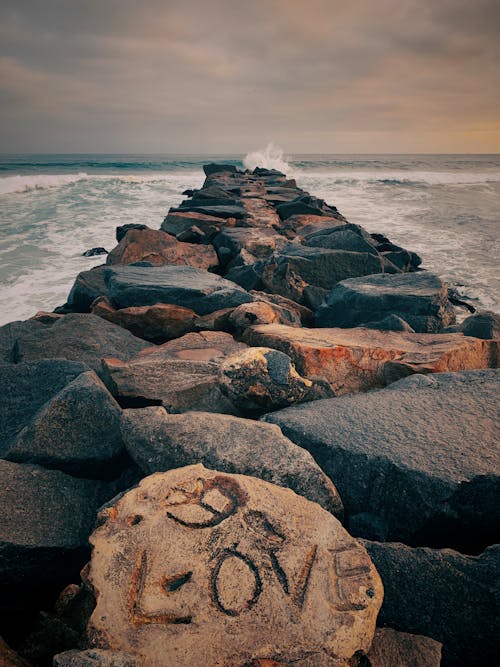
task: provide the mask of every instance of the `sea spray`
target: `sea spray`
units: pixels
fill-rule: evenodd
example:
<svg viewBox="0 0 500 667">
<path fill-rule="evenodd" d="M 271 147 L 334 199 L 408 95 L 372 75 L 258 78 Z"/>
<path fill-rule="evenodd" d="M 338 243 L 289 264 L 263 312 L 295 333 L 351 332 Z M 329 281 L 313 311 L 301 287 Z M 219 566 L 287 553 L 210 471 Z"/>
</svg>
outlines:
<svg viewBox="0 0 500 667">
<path fill-rule="evenodd" d="M 259 149 L 246 155 L 243 161 L 245 168 L 253 170 L 257 167 L 261 167 L 269 169 L 275 169 L 290 176 L 294 170 L 288 162 L 283 150 L 272 142 L 271 142 L 263 149 Z"/>
</svg>

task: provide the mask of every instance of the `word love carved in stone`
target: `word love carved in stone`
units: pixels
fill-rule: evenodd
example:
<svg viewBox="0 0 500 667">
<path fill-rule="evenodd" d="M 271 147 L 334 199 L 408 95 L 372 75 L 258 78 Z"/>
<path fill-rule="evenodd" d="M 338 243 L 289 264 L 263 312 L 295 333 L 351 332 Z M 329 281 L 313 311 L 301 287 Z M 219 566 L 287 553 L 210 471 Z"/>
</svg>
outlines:
<svg viewBox="0 0 500 667">
<path fill-rule="evenodd" d="M 368 650 L 375 628 L 375 620 L 382 601 L 382 584 L 366 552 L 328 512 L 292 492 L 251 477 L 218 473 L 197 465 L 150 476 L 101 514 L 101 526 L 92 534 L 93 553 L 88 579 L 95 592 L 97 604 L 89 623 L 88 635 L 96 646 L 134 652 L 154 667 L 199 665 L 237 667 L 258 659 L 278 660 L 296 665 L 344 665 L 355 652 Z"/>
</svg>

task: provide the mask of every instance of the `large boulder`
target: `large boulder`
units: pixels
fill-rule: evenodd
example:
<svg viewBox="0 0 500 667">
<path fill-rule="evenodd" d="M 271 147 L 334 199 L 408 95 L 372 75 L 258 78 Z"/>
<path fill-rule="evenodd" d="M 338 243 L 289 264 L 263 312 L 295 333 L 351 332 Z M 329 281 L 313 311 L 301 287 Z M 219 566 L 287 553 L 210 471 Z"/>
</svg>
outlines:
<svg viewBox="0 0 500 667">
<path fill-rule="evenodd" d="M 222 172 L 227 173 L 235 174 L 239 172 L 236 166 L 231 164 L 209 163 L 203 166 L 203 170 L 206 176 L 210 176 L 214 174 Z"/>
<path fill-rule="evenodd" d="M 405 632 L 425 635 L 443 643 L 442 667 L 481 667 L 500 664 L 500 647 L 498 641 L 500 634 L 500 601 L 499 597 L 500 545 L 490 547 L 478 557 L 466 556 L 448 549 L 411 548 L 402 544 L 363 541 L 383 581 L 385 592 L 383 605 L 377 622 Z"/>
<path fill-rule="evenodd" d="M 459 324 L 451 326 L 446 328 L 445 332 L 460 332 L 467 336 L 473 336 L 479 338 L 488 340 L 493 339 L 500 339 L 500 314 L 489 311 L 480 311 L 466 318 Z"/>
<path fill-rule="evenodd" d="M 199 229 L 209 242 L 222 228 L 234 226 L 236 221 L 234 218 L 222 218 L 192 211 L 179 211 L 174 212 L 169 212 L 163 221 L 161 226 L 161 230 L 174 236 L 179 237 L 187 233 L 194 227 Z"/>
<path fill-rule="evenodd" d="M 437 332 L 455 321 L 454 309 L 448 299 L 448 287 L 439 277 L 424 271 L 412 273 L 372 275 L 344 280 L 334 287 L 316 314 L 316 325 L 323 327 L 356 327 L 368 322 L 380 320 L 389 315 L 397 315 L 407 322 L 417 332 Z"/>
<path fill-rule="evenodd" d="M 118 308 L 153 305 L 160 303 L 176 304 L 189 308 L 202 315 L 227 307 L 235 306 L 252 301 L 253 297 L 237 285 L 214 274 L 196 268 L 184 266 L 142 267 L 126 266 L 106 269 L 106 281 L 113 305 Z"/>
<path fill-rule="evenodd" d="M 218 265 L 217 255 L 212 246 L 178 242 L 173 236 L 160 230 L 147 229 L 143 230 L 132 229 L 122 238 L 118 245 L 107 255 L 106 265 L 129 264 L 142 261 L 147 261 L 154 265 L 163 265 L 167 264 L 192 266 L 201 269 L 215 269 Z"/>
<path fill-rule="evenodd" d="M 18 337 L 26 335 L 31 335 L 36 333 L 45 331 L 51 324 L 37 319 L 32 318 L 25 321 L 16 321 L 8 323 L 0 327 L 0 363 L 6 362 L 11 363 L 15 363 L 15 344 Z"/>
<path fill-rule="evenodd" d="M 101 265 L 86 271 L 80 272 L 77 276 L 68 297 L 67 304 L 72 311 L 84 313 L 90 312 L 92 303 L 100 296 L 107 296 L 108 290 L 104 278 L 105 265 Z"/>
<path fill-rule="evenodd" d="M 251 477 L 221 473 L 196 465 L 150 476 L 101 514 L 101 526 L 92 534 L 93 554 L 87 578 L 96 593 L 97 604 L 88 626 L 88 635 L 99 645 L 141 656 L 144 663 L 164 667 L 190 667 L 203 664 L 238 665 L 280 661 L 302 667 L 325 667 L 334 664 L 346 667 L 356 652 L 369 650 L 382 597 L 381 582 L 364 549 L 342 527 L 339 521 L 321 507 L 285 489 Z"/>
<path fill-rule="evenodd" d="M 377 628 L 369 653 L 361 658 L 360 667 L 440 667 L 441 663 L 442 646 L 440 642 L 424 636 L 395 631 L 391 628 Z"/>
<path fill-rule="evenodd" d="M 421 334 L 402 332 L 386 332 L 362 328 L 346 329 L 337 328 L 297 329 L 278 324 L 263 324 L 247 328 L 243 334 L 243 340 L 250 345 L 270 347 L 282 351 L 291 357 L 299 373 L 307 378 L 327 382 L 335 395 L 363 391 L 376 387 L 382 387 L 410 374 L 482 369 L 496 366 L 499 346 L 496 342 L 465 337 L 460 334 Z"/>
<path fill-rule="evenodd" d="M 349 530 L 370 538 L 433 546 L 448 546 L 476 552 L 486 545 L 500 541 L 500 509 L 497 501 L 500 488 L 500 455 L 497 430 L 500 371 L 484 370 L 409 377 L 378 391 L 323 400 L 292 407 L 266 416 L 265 420 L 279 425 L 285 435 L 298 444 L 308 449 L 339 490 L 347 513 Z"/>
<path fill-rule="evenodd" d="M 343 511 L 341 499 L 332 483 L 315 462 L 310 454 L 284 437 L 279 428 L 273 425 L 227 415 L 194 412 L 184 415 L 170 415 L 162 407 L 151 407 L 143 409 L 123 411 L 122 432 L 127 451 L 145 474 L 164 471 L 196 463 L 201 463 L 211 469 L 254 476 L 277 485 L 290 488 L 298 494 L 316 502 L 336 516 L 342 518 Z"/>
</svg>

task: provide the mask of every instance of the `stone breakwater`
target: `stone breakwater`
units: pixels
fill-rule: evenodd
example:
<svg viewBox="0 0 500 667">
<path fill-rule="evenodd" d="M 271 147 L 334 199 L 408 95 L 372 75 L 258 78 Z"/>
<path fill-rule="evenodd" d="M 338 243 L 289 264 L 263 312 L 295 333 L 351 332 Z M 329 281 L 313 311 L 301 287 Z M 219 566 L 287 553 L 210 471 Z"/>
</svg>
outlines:
<svg viewBox="0 0 500 667">
<path fill-rule="evenodd" d="M 117 228 L 117 244 L 102 265 L 79 274 L 64 306 L 0 327 L 0 636 L 1 666 L 150 667 L 362 667 L 493 665 L 500 661 L 498 591 L 500 548 L 498 412 L 500 321 L 493 313 L 477 312 L 456 324 L 457 300 L 438 277 L 420 269 L 420 256 L 347 221 L 336 208 L 305 192 L 283 174 L 266 168 L 243 173 L 232 166 L 209 164 L 202 189 L 185 191 L 186 201 L 168 213 L 158 230 L 139 222 Z"/>
</svg>

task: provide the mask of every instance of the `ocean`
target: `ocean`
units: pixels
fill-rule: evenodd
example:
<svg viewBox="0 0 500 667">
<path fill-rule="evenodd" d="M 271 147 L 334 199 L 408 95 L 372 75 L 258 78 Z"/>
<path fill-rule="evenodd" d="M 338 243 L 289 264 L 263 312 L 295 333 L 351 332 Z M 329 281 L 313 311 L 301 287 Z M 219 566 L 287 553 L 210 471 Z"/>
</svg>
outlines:
<svg viewBox="0 0 500 667">
<path fill-rule="evenodd" d="M 396 243 L 417 252 L 423 258 L 423 267 L 438 274 L 476 307 L 500 312 L 500 278 L 497 271 L 500 241 L 500 155 L 298 155 L 285 157 L 280 150 L 272 146 L 246 156 L 188 155 L 0 155 L 0 324 L 30 317 L 38 310 L 50 310 L 64 302 L 77 273 L 102 263 L 104 257 L 86 258 L 81 254 L 91 247 L 102 246 L 109 250 L 115 246 L 115 227 L 136 221 L 158 229 L 169 207 L 180 204 L 183 189 L 200 187 L 204 179 L 202 165 L 208 162 L 226 162 L 237 165 L 275 167 L 294 177 L 302 188 L 336 206 L 349 221 L 363 225 L 368 231 L 383 233 Z"/>
</svg>

